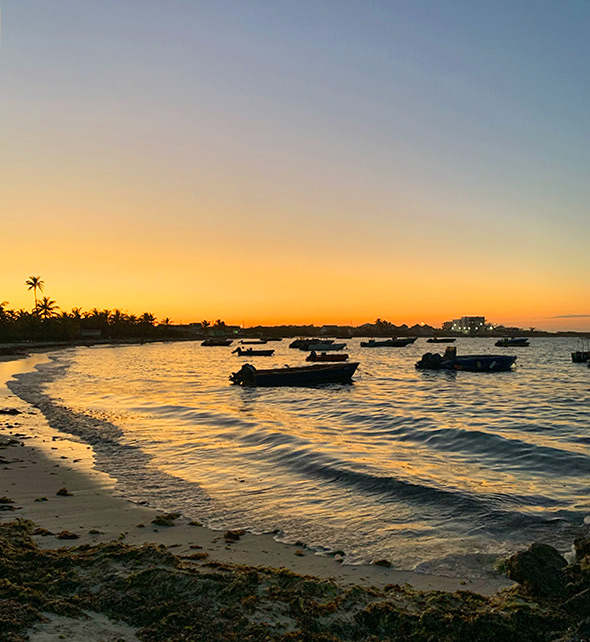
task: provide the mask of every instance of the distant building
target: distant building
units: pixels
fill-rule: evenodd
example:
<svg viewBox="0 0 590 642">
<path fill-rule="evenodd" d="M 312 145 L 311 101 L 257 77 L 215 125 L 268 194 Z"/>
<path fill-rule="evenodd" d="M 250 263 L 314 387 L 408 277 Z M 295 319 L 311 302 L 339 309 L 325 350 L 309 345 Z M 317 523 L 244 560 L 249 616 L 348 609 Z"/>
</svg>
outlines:
<svg viewBox="0 0 590 642">
<path fill-rule="evenodd" d="M 486 323 L 486 320 L 484 316 L 464 316 L 460 318 L 456 319 L 451 322 L 447 322 L 442 325 L 443 329 L 448 329 L 455 332 L 459 332 L 465 334 L 471 334 L 480 332 L 491 329 L 491 324 Z"/>
</svg>

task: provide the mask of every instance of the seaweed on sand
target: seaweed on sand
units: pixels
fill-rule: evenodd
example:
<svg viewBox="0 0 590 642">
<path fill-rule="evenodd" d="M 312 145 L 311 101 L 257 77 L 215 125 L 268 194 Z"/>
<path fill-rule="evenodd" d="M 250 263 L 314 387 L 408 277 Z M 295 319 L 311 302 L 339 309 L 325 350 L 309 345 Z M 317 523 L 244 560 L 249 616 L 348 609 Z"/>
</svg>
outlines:
<svg viewBox="0 0 590 642">
<path fill-rule="evenodd" d="M 579 560 L 570 568 L 568 589 L 558 596 L 534 596 L 521 586 L 488 598 L 462 591 L 456 593 L 422 592 L 393 585 L 386 589 L 341 586 L 333 582 L 297 575 L 284 569 L 258 568 L 198 562 L 176 557 L 162 546 L 148 545 L 133 547 L 120 541 L 60 550 L 41 550 L 31 537 L 36 525 L 24 519 L 0 524 L 0 639 L 19 640 L 34 623 L 42 620 L 46 612 L 81 618 L 87 609 L 136 626 L 138 637 L 147 642 L 181 641 L 218 642 L 345 642 L 394 640 L 417 642 L 527 642 L 581 640 L 588 625 L 588 566 Z"/>
</svg>

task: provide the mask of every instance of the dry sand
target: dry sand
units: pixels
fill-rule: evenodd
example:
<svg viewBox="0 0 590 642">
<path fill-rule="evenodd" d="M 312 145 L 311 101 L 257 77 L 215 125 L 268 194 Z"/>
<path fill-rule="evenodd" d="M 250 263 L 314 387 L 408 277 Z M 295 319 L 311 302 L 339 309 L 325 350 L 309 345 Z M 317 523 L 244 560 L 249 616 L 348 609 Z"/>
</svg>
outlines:
<svg viewBox="0 0 590 642">
<path fill-rule="evenodd" d="M 40 412 L 11 393 L 4 383 L 12 374 L 29 370 L 46 357 L 39 355 L 25 359 L 0 362 L 0 409 L 17 409 L 20 415 L 0 414 L 0 442 L 10 445 L 0 451 L 0 495 L 14 500 L 13 509 L 0 511 L 0 520 L 7 521 L 18 517 L 29 519 L 51 534 L 35 536 L 42 548 L 56 548 L 118 540 L 137 545 L 147 542 L 166 545 L 174 554 L 206 553 L 210 561 L 269 567 L 285 567 L 296 573 L 334 579 L 339 582 L 383 587 L 388 584 L 409 584 L 416 589 L 449 591 L 464 590 L 489 595 L 512 584 L 508 579 L 460 579 L 401 571 L 375 565 L 352 566 L 340 564 L 337 557 L 321 556 L 303 547 L 286 545 L 275 541 L 271 535 L 257 535 L 245 534 L 235 542 L 227 543 L 223 533 L 196 525 L 181 515 L 171 527 L 159 526 L 152 523 L 159 513 L 150 507 L 135 504 L 114 493 L 116 480 L 95 470 L 92 449 L 73 437 L 50 428 Z M 50 624 L 44 625 L 30 638 L 37 641 L 56 639 L 62 634 L 67 639 L 91 639 L 88 633 L 74 632 L 82 625 L 78 622 L 71 631 L 54 617 Z M 76 535 L 77 539 L 58 539 L 58 535 L 64 531 Z M 119 631 L 118 639 L 135 639 L 132 634 Z M 93 616 L 90 620 L 100 627 L 106 624 Z M 63 487 L 71 495 L 57 495 Z M 106 632 L 93 639 L 109 639 Z"/>
</svg>

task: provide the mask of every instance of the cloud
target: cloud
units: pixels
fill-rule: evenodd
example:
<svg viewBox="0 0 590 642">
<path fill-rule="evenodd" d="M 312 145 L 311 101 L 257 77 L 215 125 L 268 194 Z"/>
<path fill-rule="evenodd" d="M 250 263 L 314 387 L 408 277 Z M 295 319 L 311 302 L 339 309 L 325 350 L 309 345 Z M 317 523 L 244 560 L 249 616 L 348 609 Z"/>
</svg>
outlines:
<svg viewBox="0 0 590 642">
<path fill-rule="evenodd" d="M 557 315 L 550 318 L 589 318 L 590 314 L 569 314 L 565 315 Z"/>
</svg>

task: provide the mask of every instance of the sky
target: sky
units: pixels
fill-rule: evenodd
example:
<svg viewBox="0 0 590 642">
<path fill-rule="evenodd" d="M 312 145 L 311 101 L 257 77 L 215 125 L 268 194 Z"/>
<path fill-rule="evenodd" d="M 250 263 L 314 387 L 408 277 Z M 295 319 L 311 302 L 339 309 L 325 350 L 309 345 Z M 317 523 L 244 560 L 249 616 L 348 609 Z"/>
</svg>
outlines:
<svg viewBox="0 0 590 642">
<path fill-rule="evenodd" d="M 1 0 L 0 87 L 0 298 L 13 308 L 32 308 L 33 297 L 23 282 L 35 274 L 45 281 L 45 293 L 63 309 L 120 308 L 139 315 L 146 310 L 179 323 L 221 318 L 236 324 L 313 323 L 361 324 L 380 318 L 396 323 L 440 323 L 464 315 L 483 315 L 492 322 L 545 329 L 590 330 L 590 81 L 590 2 L 582 1 L 510 0 L 289 0 Z"/>
</svg>

